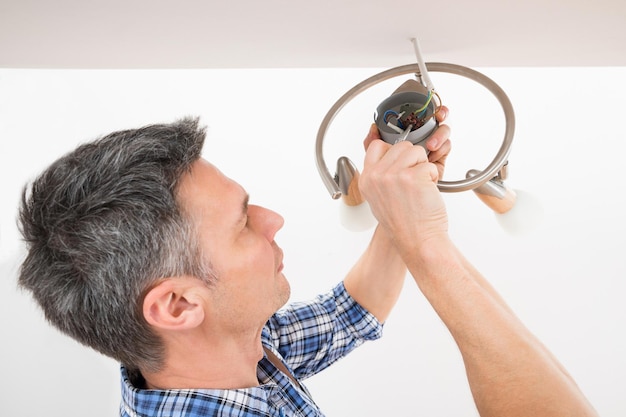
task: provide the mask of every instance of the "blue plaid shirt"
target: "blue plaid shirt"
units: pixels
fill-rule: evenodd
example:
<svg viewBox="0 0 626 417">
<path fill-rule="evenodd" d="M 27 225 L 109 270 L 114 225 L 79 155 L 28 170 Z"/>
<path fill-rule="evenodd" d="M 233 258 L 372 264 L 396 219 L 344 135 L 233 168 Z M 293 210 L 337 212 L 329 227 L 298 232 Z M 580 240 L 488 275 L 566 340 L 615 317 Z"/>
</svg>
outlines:
<svg viewBox="0 0 626 417">
<path fill-rule="evenodd" d="M 382 333 L 382 325 L 346 292 L 344 285 L 340 283 L 331 291 L 307 303 L 293 303 L 276 313 L 263 328 L 261 337 L 263 346 L 278 356 L 298 380 L 306 379 L 324 369 L 366 341 L 379 338 Z M 144 417 L 269 416 L 283 417 L 292 416 L 324 416 L 302 384 L 294 384 L 291 379 L 278 370 L 265 356 L 258 364 L 257 374 L 260 385 L 256 387 L 226 390 L 214 389 L 194 389 L 154 390 L 138 389 L 132 385 L 125 368 L 121 366 L 122 382 L 122 400 L 119 413 L 123 417 Z"/>
</svg>

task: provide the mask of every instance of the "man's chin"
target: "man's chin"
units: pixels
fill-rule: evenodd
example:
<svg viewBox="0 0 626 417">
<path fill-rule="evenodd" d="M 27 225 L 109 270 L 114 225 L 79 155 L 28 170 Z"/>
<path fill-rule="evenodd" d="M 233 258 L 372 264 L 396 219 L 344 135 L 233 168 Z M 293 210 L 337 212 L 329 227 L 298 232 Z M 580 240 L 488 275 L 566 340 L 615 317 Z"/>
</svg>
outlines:
<svg viewBox="0 0 626 417">
<path fill-rule="evenodd" d="M 289 300 L 291 294 L 291 290 L 290 285 L 286 278 L 285 278 L 283 274 L 279 274 L 282 276 L 282 281 L 279 285 L 281 286 L 278 288 L 279 300 L 279 304 L 280 304 L 278 308 L 281 308 L 285 306 L 285 305 Z"/>
</svg>

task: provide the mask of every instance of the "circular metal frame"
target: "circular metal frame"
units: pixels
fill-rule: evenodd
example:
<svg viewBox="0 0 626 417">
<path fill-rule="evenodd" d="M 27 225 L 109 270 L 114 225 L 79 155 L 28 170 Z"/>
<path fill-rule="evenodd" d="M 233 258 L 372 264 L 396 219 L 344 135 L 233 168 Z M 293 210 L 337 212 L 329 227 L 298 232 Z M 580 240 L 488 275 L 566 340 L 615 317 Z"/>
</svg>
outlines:
<svg viewBox="0 0 626 417">
<path fill-rule="evenodd" d="M 504 112 L 506 126 L 502 144 L 493 160 L 483 171 L 472 177 L 456 181 L 438 181 L 438 188 L 443 192 L 459 192 L 473 189 L 478 187 L 495 177 L 507 161 L 513 139 L 515 124 L 514 110 L 509 99 L 503 90 L 492 80 L 478 71 L 459 65 L 447 63 L 426 63 L 426 67 L 429 72 L 444 72 L 459 75 L 474 80 L 490 91 L 498 100 Z M 333 105 L 324 118 L 318 131 L 316 142 L 316 160 L 319 173 L 332 198 L 337 200 L 341 195 L 341 191 L 333 176 L 330 174 L 323 158 L 323 142 L 328 128 L 336 116 L 345 105 L 360 93 L 381 82 L 402 75 L 414 73 L 420 74 L 419 64 L 410 64 L 389 69 L 368 78 L 355 86 L 347 92 Z"/>
</svg>

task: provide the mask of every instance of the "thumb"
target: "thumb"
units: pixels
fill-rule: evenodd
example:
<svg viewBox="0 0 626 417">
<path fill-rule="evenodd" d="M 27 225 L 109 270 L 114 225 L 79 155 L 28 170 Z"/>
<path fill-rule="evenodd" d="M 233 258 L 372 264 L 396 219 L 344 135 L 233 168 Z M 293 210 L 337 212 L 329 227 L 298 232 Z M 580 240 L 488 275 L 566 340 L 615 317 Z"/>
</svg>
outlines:
<svg viewBox="0 0 626 417">
<path fill-rule="evenodd" d="M 364 171 L 379 162 L 391 147 L 391 145 L 381 140 L 372 140 L 368 147 L 366 151 L 364 162 Z"/>
</svg>

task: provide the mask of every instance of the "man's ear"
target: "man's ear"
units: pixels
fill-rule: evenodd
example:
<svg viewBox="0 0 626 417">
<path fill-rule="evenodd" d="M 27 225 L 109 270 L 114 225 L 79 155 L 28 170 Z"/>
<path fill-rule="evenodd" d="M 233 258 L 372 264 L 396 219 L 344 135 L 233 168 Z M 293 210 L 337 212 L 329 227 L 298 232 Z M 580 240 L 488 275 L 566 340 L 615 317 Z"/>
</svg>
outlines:
<svg viewBox="0 0 626 417">
<path fill-rule="evenodd" d="M 190 329 L 196 327 L 201 324 L 204 319 L 204 309 L 200 295 L 197 290 L 199 283 L 197 279 L 181 277 L 166 278 L 150 289 L 143 299 L 143 313 L 144 317 L 149 324 L 158 328 L 172 330 Z"/>
</svg>

